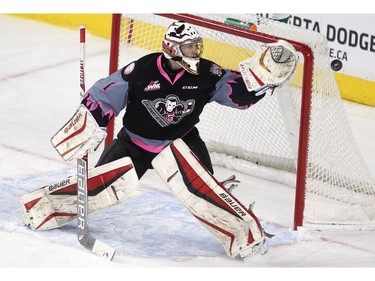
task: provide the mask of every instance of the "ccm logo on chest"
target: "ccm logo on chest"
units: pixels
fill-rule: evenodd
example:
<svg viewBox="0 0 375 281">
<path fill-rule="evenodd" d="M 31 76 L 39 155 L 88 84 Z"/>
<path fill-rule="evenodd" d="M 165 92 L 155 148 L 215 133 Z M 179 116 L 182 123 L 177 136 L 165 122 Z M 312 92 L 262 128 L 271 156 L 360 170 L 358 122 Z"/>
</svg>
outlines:
<svg viewBox="0 0 375 281">
<path fill-rule="evenodd" d="M 186 90 L 185 89 L 189 90 L 198 89 L 198 86 L 182 86 L 182 89 Z"/>
</svg>

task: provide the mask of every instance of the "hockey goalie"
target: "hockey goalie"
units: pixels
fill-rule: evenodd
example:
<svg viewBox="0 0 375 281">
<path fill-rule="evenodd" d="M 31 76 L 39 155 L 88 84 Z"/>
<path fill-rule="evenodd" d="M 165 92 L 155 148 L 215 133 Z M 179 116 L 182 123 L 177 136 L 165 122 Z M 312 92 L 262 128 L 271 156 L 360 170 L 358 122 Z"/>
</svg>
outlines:
<svg viewBox="0 0 375 281">
<path fill-rule="evenodd" d="M 291 44 L 281 40 L 271 44 L 264 44 L 253 56 L 239 64 L 240 72 L 224 69 L 214 62 L 203 58 L 203 41 L 197 29 L 189 23 L 176 21 L 169 26 L 161 43 L 161 52 L 151 53 L 132 62 L 110 75 L 97 81 L 86 93 L 77 111 L 67 124 L 52 137 L 52 144 L 61 157 L 66 161 L 79 158 L 96 147 L 105 136 L 105 128 L 109 121 L 117 116 L 124 108 L 123 125 L 116 138 L 104 149 L 95 167 L 89 171 L 89 212 L 101 210 L 136 197 L 141 193 L 139 179 L 150 169 L 154 169 L 171 191 L 191 213 L 202 224 L 220 241 L 228 257 L 245 257 L 251 254 L 265 242 L 265 235 L 260 222 L 252 210 L 245 207 L 215 176 L 209 153 L 196 125 L 206 104 L 213 102 L 241 110 L 251 110 L 252 106 L 289 80 L 294 73 L 298 60 L 298 55 Z M 33 229 L 39 230 L 55 228 L 71 221 L 76 217 L 76 178 L 72 177 L 44 187 L 23 197 L 21 201 L 25 211 L 25 221 Z"/>
</svg>

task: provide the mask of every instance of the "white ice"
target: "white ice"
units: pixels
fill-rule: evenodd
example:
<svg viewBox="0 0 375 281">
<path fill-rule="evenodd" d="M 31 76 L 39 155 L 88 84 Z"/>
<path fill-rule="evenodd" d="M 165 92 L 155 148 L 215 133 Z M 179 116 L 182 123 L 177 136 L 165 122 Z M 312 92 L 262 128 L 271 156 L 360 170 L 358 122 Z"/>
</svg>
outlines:
<svg viewBox="0 0 375 281">
<path fill-rule="evenodd" d="M 128 203 L 92 215 L 89 222 L 91 234 L 116 248 L 117 254 L 112 262 L 105 261 L 86 250 L 77 242 L 75 222 L 56 230 L 41 232 L 32 231 L 23 225 L 21 217 L 21 206 L 18 201 L 21 196 L 42 186 L 75 174 L 75 163 L 62 161 L 50 144 L 50 137 L 74 114 L 79 102 L 79 32 L 33 21 L 0 14 L 0 205 L 0 268 L 28 268 L 32 275 L 39 274 L 31 270 L 37 268 L 89 268 L 93 269 L 168 268 L 167 273 L 172 274 L 176 269 L 196 267 L 230 269 L 229 273 L 221 271 L 220 277 L 230 278 L 242 268 L 253 269 L 242 273 L 245 278 L 252 279 L 252 271 L 261 275 L 256 278 L 267 278 L 271 270 L 254 271 L 258 268 L 339 268 L 332 276 L 347 276 L 347 268 L 363 269 L 354 273 L 359 274 L 375 267 L 375 236 L 373 231 L 344 231 L 330 230 L 318 231 L 303 227 L 293 232 L 293 189 L 285 186 L 222 168 L 216 166 L 216 175 L 222 179 L 235 173 L 242 183 L 237 195 L 251 202 L 256 200 L 255 212 L 268 230 L 277 236 L 267 241 L 270 251 L 264 255 L 256 255 L 241 261 L 228 258 L 218 241 L 201 225 L 196 221 L 172 195 L 153 171 L 149 171 L 141 181 L 144 192 L 142 196 Z M 373 176 L 375 176 L 375 108 L 343 101 L 362 154 Z M 86 85 L 90 85 L 98 79 L 108 75 L 109 41 L 87 34 Z M 194 277 L 195 273 L 191 269 L 178 278 Z M 99 155 L 99 151 L 91 156 L 90 165 L 94 164 Z M 106 271 L 95 271 L 99 277 L 106 278 Z M 52 280 L 59 277 L 45 270 Z M 117 278 L 127 278 L 123 271 Z M 288 280 L 296 273 L 288 272 Z M 65 273 L 61 269 L 58 274 Z"/>
</svg>

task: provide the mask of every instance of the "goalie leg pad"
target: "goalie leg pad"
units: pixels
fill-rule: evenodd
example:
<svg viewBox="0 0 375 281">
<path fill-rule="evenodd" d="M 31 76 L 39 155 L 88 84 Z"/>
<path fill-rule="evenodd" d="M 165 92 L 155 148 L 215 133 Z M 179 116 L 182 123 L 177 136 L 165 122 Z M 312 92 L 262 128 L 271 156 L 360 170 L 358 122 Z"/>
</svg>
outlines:
<svg viewBox="0 0 375 281">
<path fill-rule="evenodd" d="M 265 238 L 262 228 L 257 218 L 252 212 L 248 210 L 235 198 L 206 170 L 184 142 L 180 139 L 178 139 L 160 153 L 152 162 L 153 167 L 161 177 L 167 184 L 171 191 L 185 206 L 209 231 L 215 235 L 222 244 L 228 256 L 233 257 L 244 257 L 251 254 L 254 246 L 263 242 Z"/>
<path fill-rule="evenodd" d="M 55 183 L 41 188 L 29 194 L 24 195 L 20 200 L 24 210 L 23 217 L 25 222 L 32 230 L 45 230 L 57 228 L 68 223 L 77 217 L 77 176 L 73 176 Z M 141 192 L 138 178 L 131 160 L 128 156 L 123 158 L 95 168 L 88 170 L 88 213 L 90 213 L 113 206 L 139 196 Z"/>
</svg>

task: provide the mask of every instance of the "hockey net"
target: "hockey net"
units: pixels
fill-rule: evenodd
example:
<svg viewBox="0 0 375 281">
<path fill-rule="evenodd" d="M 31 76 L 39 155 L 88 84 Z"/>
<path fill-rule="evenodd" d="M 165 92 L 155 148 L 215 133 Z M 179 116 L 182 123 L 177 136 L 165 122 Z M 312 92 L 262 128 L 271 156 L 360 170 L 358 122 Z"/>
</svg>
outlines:
<svg viewBox="0 0 375 281">
<path fill-rule="evenodd" d="M 238 63 L 248 58 L 261 44 L 274 42 L 279 38 L 285 39 L 292 43 L 299 52 L 300 61 L 296 73 L 288 84 L 262 100 L 248 110 L 231 109 L 214 103 L 206 106 L 198 126 L 202 137 L 210 151 L 214 164 L 228 166 L 232 159 L 239 159 L 256 166 L 278 171 L 275 176 L 269 178 L 270 173 L 266 173 L 268 178 L 296 188 L 294 228 L 303 224 L 342 225 L 373 225 L 375 221 L 375 183 L 360 154 L 351 131 L 330 64 L 326 39 L 318 33 L 254 15 L 245 15 L 203 14 L 196 16 L 184 14 L 129 14 L 114 18 L 113 26 L 116 31 L 112 33 L 112 40 L 119 37 L 119 46 L 115 39 L 112 44 L 111 64 L 114 70 L 150 52 L 161 52 L 161 43 L 167 27 L 173 20 L 180 19 L 192 23 L 202 35 L 204 43 L 204 58 L 209 59 L 226 68 L 238 71 Z M 252 31 L 225 24 L 226 18 L 236 18 L 240 20 L 256 23 L 257 31 Z M 245 171 L 250 174 L 253 169 L 249 169 Z M 262 175 L 257 169 L 256 176 Z"/>
</svg>

